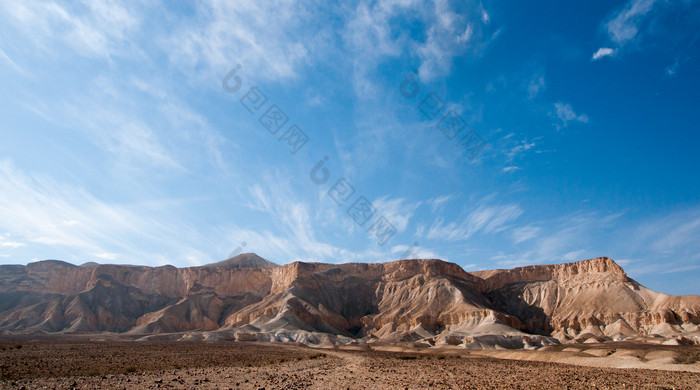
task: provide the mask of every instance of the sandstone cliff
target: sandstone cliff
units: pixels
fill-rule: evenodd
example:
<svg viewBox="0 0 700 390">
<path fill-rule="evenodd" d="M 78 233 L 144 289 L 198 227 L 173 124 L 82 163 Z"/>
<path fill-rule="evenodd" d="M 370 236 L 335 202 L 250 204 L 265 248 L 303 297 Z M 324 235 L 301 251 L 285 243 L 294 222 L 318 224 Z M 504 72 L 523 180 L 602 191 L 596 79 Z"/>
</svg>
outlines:
<svg viewBox="0 0 700 390">
<path fill-rule="evenodd" d="M 608 258 L 602 257 L 573 263 L 524 267 L 507 270 L 485 271 L 473 273 L 484 278 L 484 294 L 505 313 L 525 319 L 523 329 L 527 332 L 553 334 L 561 340 L 586 341 L 592 339 L 599 341 L 640 336 L 657 336 L 666 338 L 697 333 L 700 316 L 700 296 L 672 296 L 651 291 L 628 277 L 620 266 Z"/>
<path fill-rule="evenodd" d="M 323 264 L 297 262 L 280 266 L 252 254 L 244 254 L 221 262 L 199 267 L 182 268 L 87 264 L 79 266 L 52 260 L 22 266 L 0 265 L 0 333 L 53 333 L 106 332 L 125 333 L 147 338 L 163 333 L 185 338 L 293 341 L 328 343 L 402 341 L 455 344 L 470 348 L 500 347 L 513 348 L 534 348 L 557 342 L 586 342 L 633 338 L 663 342 L 698 342 L 700 338 L 700 296 L 672 296 L 651 291 L 630 279 L 614 261 L 604 257 L 572 263 L 466 273 L 459 265 L 436 260 L 405 260 L 386 263 Z"/>
</svg>

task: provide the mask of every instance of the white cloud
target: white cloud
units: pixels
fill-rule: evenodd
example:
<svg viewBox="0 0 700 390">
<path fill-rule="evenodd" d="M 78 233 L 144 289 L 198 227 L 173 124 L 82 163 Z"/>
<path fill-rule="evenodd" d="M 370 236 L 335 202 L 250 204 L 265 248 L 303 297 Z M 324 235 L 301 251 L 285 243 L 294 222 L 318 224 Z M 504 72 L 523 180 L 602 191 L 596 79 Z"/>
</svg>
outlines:
<svg viewBox="0 0 700 390">
<path fill-rule="evenodd" d="M 509 149 L 506 154 L 509 160 L 511 161 L 517 156 L 522 153 L 532 149 L 536 146 L 536 142 L 532 141 L 523 140 L 518 143 L 514 146 Z"/>
<path fill-rule="evenodd" d="M 544 76 L 540 74 L 536 74 L 530 81 L 527 88 L 528 94 L 528 99 L 533 99 L 537 97 L 541 91 L 545 89 L 546 85 L 545 81 Z"/>
<path fill-rule="evenodd" d="M 631 259 L 627 259 L 622 258 L 618 259 L 614 259 L 615 262 L 622 267 L 625 267 L 631 264 L 633 264 L 638 260 Z"/>
<path fill-rule="evenodd" d="M 562 262 L 587 259 L 611 254 L 601 252 L 602 248 L 608 248 L 609 243 L 607 239 L 616 231 L 616 223 L 623 214 L 606 214 L 578 212 L 555 218 L 537 221 L 530 224 L 512 229 L 511 236 L 513 243 L 518 245 L 512 247 L 513 253 L 501 253 L 491 256 L 491 260 L 495 261 L 499 267 L 513 267 L 537 264 L 558 263 Z"/>
<path fill-rule="evenodd" d="M 694 271 L 700 269 L 700 264 L 694 264 L 692 265 L 684 265 L 676 267 L 667 268 L 660 272 L 662 274 L 666 274 L 683 272 Z"/>
<path fill-rule="evenodd" d="M 320 261 L 333 263 L 348 262 L 369 262 L 382 261 L 390 258 L 389 253 L 375 246 L 369 246 L 365 249 L 358 251 L 353 251 L 317 241 L 300 241 L 298 235 L 290 234 L 286 231 L 280 234 L 273 232 L 268 229 L 253 230 L 236 226 L 232 226 L 227 229 L 227 235 L 234 246 L 238 246 L 237 242 L 246 242 L 246 251 L 252 251 L 272 261 L 282 264 L 294 261 L 310 261 L 315 262 Z M 314 236 L 307 231 L 301 234 L 302 237 L 310 237 Z"/>
<path fill-rule="evenodd" d="M 473 211 L 460 223 L 453 222 L 445 223 L 444 218 L 440 217 L 436 219 L 427 234 L 427 238 L 446 241 L 450 242 L 464 240 L 468 239 L 477 233 L 482 233 L 486 234 L 495 233 L 505 230 L 511 222 L 517 219 L 524 211 L 516 204 L 500 206 L 480 206 Z"/>
<path fill-rule="evenodd" d="M 432 214 L 433 213 L 435 213 L 442 209 L 446 203 L 447 203 L 456 197 L 453 193 L 449 195 L 445 195 L 434 198 L 429 199 L 426 203 L 430 205 Z"/>
<path fill-rule="evenodd" d="M 175 153 L 164 144 L 162 136 L 151 127 L 147 119 L 130 116 L 126 111 L 131 111 L 126 108 L 99 104 L 105 98 L 101 96 L 95 96 L 90 99 L 78 98 L 65 103 L 62 108 L 57 105 L 54 118 L 55 122 L 64 126 L 68 125 L 72 130 L 79 132 L 106 151 L 113 157 L 114 161 L 124 166 L 143 168 L 144 163 L 156 168 L 183 170 L 184 168 L 177 160 Z M 174 135 L 171 130 L 170 136 Z"/>
<path fill-rule="evenodd" d="M 507 166 L 503 168 L 502 167 L 502 171 L 505 173 L 509 173 L 512 172 L 523 169 L 517 166 Z"/>
<path fill-rule="evenodd" d="M 377 210 L 376 212 L 378 216 L 383 216 L 396 228 L 398 233 L 405 231 L 416 209 L 420 204 L 420 202 L 414 203 L 409 202 L 404 198 L 391 199 L 387 196 L 386 196 L 373 200 L 372 204 Z"/>
<path fill-rule="evenodd" d="M 104 135 L 111 134 L 103 139 L 106 143 L 106 148 L 111 151 L 114 155 L 127 160 L 133 160 L 137 161 L 143 159 L 158 167 L 183 169 L 175 160 L 170 152 L 166 150 L 156 133 L 147 124 L 136 122 L 130 122 L 125 118 L 116 118 L 112 117 L 117 128 L 111 133 L 103 133 Z M 102 129 L 109 127 L 108 123 L 97 125 Z"/>
<path fill-rule="evenodd" d="M 458 36 L 457 41 L 459 43 L 464 43 L 468 42 L 471 38 L 473 34 L 472 24 L 469 24 L 465 30 L 462 34 Z"/>
<path fill-rule="evenodd" d="M 52 1 L 40 1 L 29 0 L 20 2 L 2 2 L 8 15 L 24 30 L 28 37 L 38 45 L 46 49 L 52 49 L 53 43 L 57 40 L 70 47 L 76 52 L 85 56 L 108 58 L 116 54 L 130 55 L 129 48 L 128 34 L 140 26 L 141 21 L 136 15 L 135 6 L 125 7 L 116 2 L 106 1 L 92 1 L 81 4 L 62 4 Z"/>
<path fill-rule="evenodd" d="M 198 168 L 205 163 L 225 173 L 228 169 L 222 149 L 236 148 L 199 113 L 172 90 L 167 77 L 159 76 L 132 75 L 126 78 L 109 73 L 86 80 L 87 86 L 76 91 L 67 91 L 58 96 L 49 94 L 39 94 L 29 99 L 23 105 L 49 122 L 57 131 L 70 132 L 83 137 L 100 148 L 104 157 L 99 162 L 117 170 L 144 173 L 149 169 L 175 174 Z M 83 156 L 74 156 L 79 160 Z"/>
<path fill-rule="evenodd" d="M 23 75 L 24 76 L 29 76 L 29 73 L 22 67 L 13 61 L 6 53 L 1 47 L 0 49 L 0 58 L 13 68 L 15 71 Z"/>
<path fill-rule="evenodd" d="M 115 260 L 118 258 L 118 254 L 114 253 L 104 252 L 100 253 L 96 253 L 92 255 L 103 260 Z"/>
<path fill-rule="evenodd" d="M 682 30 L 695 29 L 695 22 L 690 26 L 684 25 L 686 20 L 694 15 L 694 8 L 697 4 L 693 1 L 628 0 L 622 7 L 611 14 L 605 21 L 602 28 L 607 37 L 608 43 L 593 55 L 592 60 L 596 60 L 606 55 L 615 55 L 622 54 L 626 51 L 644 49 L 646 40 L 653 36 L 666 35 L 663 41 L 666 48 L 677 53 L 687 51 L 697 38 L 687 34 L 689 45 L 682 44 L 676 39 L 667 40 L 668 36 L 673 36 Z M 680 34 L 677 38 L 682 38 Z"/>
<path fill-rule="evenodd" d="M 366 238 L 366 249 L 355 251 L 329 244 L 326 238 L 327 230 L 339 232 L 346 239 L 353 233 L 356 226 L 349 215 L 333 216 L 333 226 L 328 226 L 327 213 L 313 212 L 314 208 L 310 203 L 302 201 L 288 182 L 281 178 L 273 179 L 265 177 L 262 184 L 257 184 L 250 187 L 247 196 L 249 209 L 260 213 L 275 227 L 255 230 L 234 225 L 226 228 L 226 235 L 231 243 L 246 242 L 248 249 L 279 262 L 297 261 L 374 261 L 388 258 L 388 251 L 375 245 L 376 240 L 368 234 Z M 410 205 L 403 199 L 390 199 L 383 197 L 373 202 L 377 216 L 384 215 L 400 231 L 405 230 L 409 220 L 417 205 Z M 331 211 L 337 206 L 334 201 L 329 200 Z M 329 197 L 325 194 L 322 201 Z"/>
<path fill-rule="evenodd" d="M 418 224 L 418 225 L 414 234 L 414 236 L 418 238 L 422 238 L 423 237 L 425 232 L 426 226 L 422 224 Z"/>
<path fill-rule="evenodd" d="M 515 244 L 520 243 L 531 239 L 536 237 L 540 230 L 540 227 L 530 226 L 523 227 L 517 228 L 513 230 L 513 240 Z"/>
<path fill-rule="evenodd" d="M 695 208 L 676 212 L 661 218 L 657 218 L 651 219 L 640 225 L 634 235 L 636 238 L 637 246 L 645 248 L 658 256 L 669 256 L 686 257 L 691 254 L 697 253 L 700 249 L 700 245 L 695 245 L 700 234 L 700 208 Z"/>
<path fill-rule="evenodd" d="M 55 247 L 50 252 L 66 250 L 77 258 L 88 259 L 101 254 L 112 253 L 118 254 L 121 261 L 147 261 L 164 263 L 182 260 L 181 254 L 195 255 L 202 261 L 209 261 L 208 256 L 194 248 L 212 245 L 210 241 L 184 224 L 172 220 L 171 213 L 166 210 L 165 215 L 150 207 L 123 206 L 105 203 L 84 189 L 61 183 L 45 175 L 27 174 L 15 168 L 8 162 L 0 162 L 0 229 L 12 232 L 13 236 L 22 238 L 28 248 L 37 253 L 43 245 Z M 153 247 L 168 248 L 169 254 L 148 252 Z M 168 204 L 167 200 L 159 199 L 155 204 Z M 80 221 L 79 224 L 66 225 L 66 221 Z"/>
<path fill-rule="evenodd" d="M 466 13 L 457 12 L 449 2 L 440 0 L 429 1 L 407 0 L 403 1 L 389 0 L 381 0 L 376 2 L 362 1 L 356 6 L 344 33 L 345 42 L 353 53 L 353 62 L 354 82 L 356 93 L 361 96 L 376 94 L 372 75 L 378 64 L 388 58 L 407 54 L 419 58 L 418 73 L 422 81 L 430 81 L 451 72 L 453 58 L 470 50 L 476 54 L 495 38 L 495 34 L 488 40 L 483 40 L 485 26 L 489 23 L 489 15 L 480 5 L 475 5 L 473 11 Z M 423 40 L 414 39 L 406 34 L 394 30 L 396 18 L 407 20 L 414 19 L 425 26 Z"/>
<path fill-rule="evenodd" d="M 670 77 L 674 76 L 678 71 L 680 66 L 679 60 L 677 58 L 673 63 L 666 68 L 666 75 Z"/>
<path fill-rule="evenodd" d="M 657 0 L 630 0 L 621 11 L 620 11 L 605 25 L 610 39 L 617 44 L 622 45 L 633 39 L 637 34 L 639 29 L 639 25 L 644 21 L 646 16 L 652 9 Z"/>
<path fill-rule="evenodd" d="M 189 74 L 198 74 L 201 67 L 206 68 L 208 77 L 212 73 L 222 77 L 237 64 L 241 64 L 241 73 L 250 79 L 273 80 L 293 78 L 309 60 L 309 53 L 321 34 L 308 28 L 312 21 L 308 19 L 318 14 L 313 11 L 317 4 L 284 0 L 259 1 L 249 0 L 232 2 L 220 0 L 195 3 L 196 23 L 182 23 L 170 37 L 163 41 L 164 48 L 170 55 L 171 61 L 181 67 Z"/>
<path fill-rule="evenodd" d="M 391 248 L 391 253 L 399 256 L 399 259 L 440 259 L 445 260 L 445 259 L 432 250 L 425 248 L 419 246 L 417 242 L 413 246 L 403 245 L 397 245 Z"/>
<path fill-rule="evenodd" d="M 566 104 L 561 102 L 556 102 L 554 106 L 556 112 L 556 116 L 559 121 L 556 125 L 557 128 L 563 127 L 567 127 L 569 122 L 573 121 L 583 123 L 588 123 L 589 119 L 585 114 L 578 114 L 575 112 L 570 104 Z"/>
<path fill-rule="evenodd" d="M 650 216 L 645 217 L 620 233 L 624 237 L 626 244 L 623 248 L 627 254 L 635 259 L 632 267 L 627 271 L 634 276 L 694 271 L 700 263 L 700 243 L 697 239 L 700 235 L 700 207 L 696 205 L 695 207 L 678 208 L 671 212 L 667 212 L 662 215 Z M 691 290 L 685 290 L 691 293 L 698 293 Z M 669 285 L 668 288 L 676 288 Z"/>
<path fill-rule="evenodd" d="M 482 10 L 482 21 L 484 24 L 488 24 L 490 21 L 490 17 L 488 13 L 484 10 Z"/>
<path fill-rule="evenodd" d="M 12 241 L 0 241 L 0 247 L 10 248 L 15 249 L 17 248 L 26 246 L 26 244 L 24 243 Z"/>
<path fill-rule="evenodd" d="M 615 50 L 611 48 L 603 47 L 601 47 L 594 53 L 591 59 L 593 61 L 599 60 L 601 58 L 608 56 L 612 56 L 615 54 Z"/>
</svg>

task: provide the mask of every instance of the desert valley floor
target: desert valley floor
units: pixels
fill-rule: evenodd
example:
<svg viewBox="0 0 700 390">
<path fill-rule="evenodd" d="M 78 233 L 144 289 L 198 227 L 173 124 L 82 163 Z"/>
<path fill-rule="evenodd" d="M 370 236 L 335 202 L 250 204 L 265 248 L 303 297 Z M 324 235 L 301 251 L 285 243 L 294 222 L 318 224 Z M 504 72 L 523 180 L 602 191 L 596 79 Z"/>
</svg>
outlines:
<svg viewBox="0 0 700 390">
<path fill-rule="evenodd" d="M 700 346 L 660 346 L 625 343 L 607 343 L 590 346 L 557 346 L 536 351 L 468 351 L 457 348 L 412 348 L 408 343 L 351 349 L 316 349 L 292 343 L 92 341 L 85 339 L 44 339 L 14 337 L 0 339 L 0 389 L 84 389 L 105 388 L 128 389 L 180 388 L 233 389 L 425 389 L 700 389 Z"/>
<path fill-rule="evenodd" d="M 700 389 L 700 295 L 675 296 L 652 291 L 633 280 L 611 259 L 604 257 L 570 263 L 467 272 L 458 265 L 438 260 L 403 260 L 384 263 L 293 263 L 279 266 L 253 254 L 243 254 L 219 263 L 187 268 L 89 264 L 77 265 L 52 260 L 20 265 L 0 265 L 0 389 L 95 389 L 201 388 L 220 389 L 600 389 Z"/>
</svg>

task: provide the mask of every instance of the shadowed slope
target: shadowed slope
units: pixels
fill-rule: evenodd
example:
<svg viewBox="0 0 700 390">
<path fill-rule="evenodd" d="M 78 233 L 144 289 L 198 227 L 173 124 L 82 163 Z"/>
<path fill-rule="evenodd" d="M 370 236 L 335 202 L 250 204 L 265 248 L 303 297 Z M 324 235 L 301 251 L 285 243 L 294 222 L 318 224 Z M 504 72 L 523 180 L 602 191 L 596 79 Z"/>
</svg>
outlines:
<svg viewBox="0 0 700 390">
<path fill-rule="evenodd" d="M 602 257 L 574 263 L 523 267 L 510 270 L 482 271 L 473 274 L 485 276 L 485 293 L 497 307 L 507 313 L 524 319 L 523 330 L 534 333 L 548 334 L 552 333 L 562 340 L 572 340 L 585 341 L 592 338 L 598 341 L 656 334 L 665 337 L 677 336 L 687 332 L 694 333 L 700 320 L 700 296 L 672 296 L 651 291 L 628 277 L 620 266 L 608 258 Z"/>
<path fill-rule="evenodd" d="M 278 266 L 253 254 L 243 254 L 219 263 L 190 268 L 101 265 L 76 266 L 56 261 L 32 263 L 26 266 L 0 266 L 0 332 L 127 332 L 140 335 L 202 333 L 204 337 L 247 340 L 300 341 L 310 343 L 347 343 L 354 339 L 364 342 L 387 341 L 461 345 L 468 348 L 534 348 L 558 342 L 552 336 L 564 342 L 586 342 L 651 336 L 665 342 L 699 342 L 700 296 L 672 296 L 651 291 L 631 280 L 615 262 L 605 257 L 572 263 L 466 273 L 459 265 L 438 260 L 404 260 L 385 263 L 324 264 L 299 262 Z"/>
</svg>

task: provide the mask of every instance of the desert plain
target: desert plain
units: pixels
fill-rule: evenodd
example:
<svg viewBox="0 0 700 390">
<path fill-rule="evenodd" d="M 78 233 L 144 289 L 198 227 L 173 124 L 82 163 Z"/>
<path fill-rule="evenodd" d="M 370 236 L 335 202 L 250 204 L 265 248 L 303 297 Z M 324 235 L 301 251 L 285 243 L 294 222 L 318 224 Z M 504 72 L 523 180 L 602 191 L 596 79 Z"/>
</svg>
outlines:
<svg viewBox="0 0 700 390">
<path fill-rule="evenodd" d="M 700 346 L 670 346 L 617 342 L 588 345 L 558 345 L 533 351 L 517 350 L 466 350 L 456 347 L 423 348 L 406 343 L 388 343 L 384 345 L 331 348 L 313 348 L 297 343 L 146 341 L 101 338 L 93 336 L 44 337 L 16 336 L 0 338 L 0 389 L 155 389 L 159 388 L 248 389 L 583 389 L 700 389 Z"/>
</svg>

